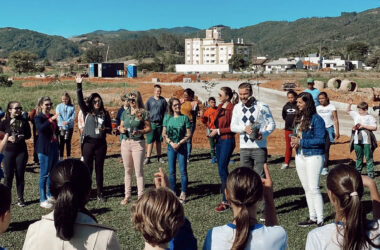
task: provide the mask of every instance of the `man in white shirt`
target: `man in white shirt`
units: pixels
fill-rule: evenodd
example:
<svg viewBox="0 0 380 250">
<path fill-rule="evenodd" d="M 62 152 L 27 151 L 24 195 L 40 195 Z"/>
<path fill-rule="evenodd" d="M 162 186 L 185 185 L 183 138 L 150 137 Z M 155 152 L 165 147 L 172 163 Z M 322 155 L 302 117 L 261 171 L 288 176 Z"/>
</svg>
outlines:
<svg viewBox="0 0 380 250">
<path fill-rule="evenodd" d="M 240 134 L 240 166 L 254 168 L 255 170 L 261 177 L 265 177 L 263 167 L 267 160 L 267 138 L 274 130 L 276 126 L 269 107 L 265 104 L 259 101 L 252 96 L 253 93 L 251 84 L 247 82 L 240 84 L 238 89 L 240 101 L 234 108 L 231 123 L 231 131 Z"/>
</svg>

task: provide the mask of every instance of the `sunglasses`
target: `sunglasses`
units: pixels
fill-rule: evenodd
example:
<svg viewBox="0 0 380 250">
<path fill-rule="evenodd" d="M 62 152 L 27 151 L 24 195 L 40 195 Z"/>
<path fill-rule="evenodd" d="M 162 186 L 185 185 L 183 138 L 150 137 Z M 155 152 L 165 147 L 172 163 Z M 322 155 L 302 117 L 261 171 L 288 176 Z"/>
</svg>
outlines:
<svg viewBox="0 0 380 250">
<path fill-rule="evenodd" d="M 14 107 L 11 109 L 18 110 L 22 110 L 24 108 L 20 107 Z"/>
<path fill-rule="evenodd" d="M 136 102 L 136 99 L 132 98 L 128 98 L 128 102 Z"/>
<path fill-rule="evenodd" d="M 93 104 L 101 104 L 103 102 L 100 100 L 95 100 L 94 99 Z"/>
<path fill-rule="evenodd" d="M 52 106 L 54 104 L 52 103 L 48 103 L 44 104 L 44 106 Z"/>
</svg>

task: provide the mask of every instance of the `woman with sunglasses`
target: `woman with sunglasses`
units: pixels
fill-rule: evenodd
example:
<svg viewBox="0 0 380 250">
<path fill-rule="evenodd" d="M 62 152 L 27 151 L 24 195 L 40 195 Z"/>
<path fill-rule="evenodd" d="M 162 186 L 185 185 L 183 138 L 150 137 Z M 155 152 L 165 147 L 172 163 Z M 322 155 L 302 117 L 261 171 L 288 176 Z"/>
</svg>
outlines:
<svg viewBox="0 0 380 250">
<path fill-rule="evenodd" d="M 22 107 L 20 103 L 16 101 L 12 101 L 8 103 L 5 116 L 0 125 L 0 131 L 7 133 L 9 135 L 4 154 L 4 163 L 5 179 L 4 184 L 11 190 L 14 174 L 16 177 L 16 183 L 18 200 L 17 205 L 21 207 L 25 207 L 24 198 L 24 183 L 25 185 L 24 177 L 28 156 L 27 147 L 25 141 L 31 137 L 31 132 L 28 120 L 23 117 L 22 112 Z"/>
<path fill-rule="evenodd" d="M 112 131 L 110 114 L 105 110 L 101 96 L 97 93 L 92 93 L 88 100 L 88 104 L 85 103 L 82 90 L 82 82 L 83 78 L 78 74 L 76 77 L 78 103 L 83 114 L 85 123 L 83 133 L 84 140 L 83 143 L 83 153 L 84 161 L 92 174 L 94 166 L 94 158 L 95 160 L 95 166 L 97 189 L 97 199 L 100 201 L 105 202 L 106 200 L 103 195 L 103 175 L 104 161 L 106 156 L 107 150 L 106 133 L 110 134 Z"/>
<path fill-rule="evenodd" d="M 51 109 L 53 104 L 49 96 L 43 96 L 38 102 L 36 112 L 37 115 L 34 118 L 36 128 L 38 135 L 36 149 L 38 156 L 40 164 L 40 176 L 39 180 L 40 202 L 40 206 L 48 209 L 52 208 L 52 204 L 54 200 L 50 193 L 50 173 L 52 169 L 58 161 L 59 150 L 58 149 L 58 142 L 57 140 L 59 133 L 57 122 L 58 112 L 54 115 L 50 114 Z"/>
<path fill-rule="evenodd" d="M 128 105 L 126 110 L 121 115 L 119 130 L 121 134 L 121 151 L 125 173 L 125 197 L 121 202 L 122 205 L 126 205 L 129 201 L 131 196 L 132 172 L 134 166 L 136 177 L 138 197 L 139 199 L 144 191 L 144 185 L 143 164 L 145 153 L 145 140 L 144 135 L 151 131 L 150 121 L 148 112 L 144 109 L 144 105 L 141 96 L 140 92 L 133 90 L 127 95 L 127 98 Z"/>
<path fill-rule="evenodd" d="M 215 129 L 212 129 L 209 137 L 213 137 L 216 138 L 216 154 L 217 158 L 218 170 L 221 181 L 222 201 L 216 209 L 215 208 L 216 212 L 220 212 L 224 211 L 230 207 L 228 203 L 224 192 L 228 175 L 228 165 L 230 161 L 231 156 L 235 147 L 235 134 L 232 132 L 230 127 L 234 105 L 230 102 L 233 97 L 233 93 L 231 88 L 227 87 L 222 87 L 219 92 L 219 99 L 220 103 L 217 109 L 217 113 L 216 117 L 214 121 Z"/>
<path fill-rule="evenodd" d="M 191 133 L 191 124 L 188 117 L 185 115 L 181 114 L 181 105 L 179 99 L 175 98 L 170 98 L 168 105 L 168 114 L 164 116 L 163 127 L 163 134 L 164 139 L 168 145 L 167 150 L 169 170 L 169 177 L 170 187 L 175 193 L 176 177 L 176 159 L 178 159 L 180 169 L 181 181 L 181 193 L 179 198 L 182 204 L 185 202 L 187 193 L 188 178 L 187 173 L 187 159 L 188 150 L 186 142 L 190 139 Z"/>
</svg>

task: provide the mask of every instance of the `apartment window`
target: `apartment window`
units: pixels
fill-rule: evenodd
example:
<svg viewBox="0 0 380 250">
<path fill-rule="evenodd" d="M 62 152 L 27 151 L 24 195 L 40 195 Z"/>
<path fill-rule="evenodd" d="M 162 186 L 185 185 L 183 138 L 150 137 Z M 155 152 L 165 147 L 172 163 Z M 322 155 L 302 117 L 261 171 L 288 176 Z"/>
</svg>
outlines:
<svg viewBox="0 0 380 250">
<path fill-rule="evenodd" d="M 230 53 L 227 55 L 232 56 L 232 54 Z"/>
<path fill-rule="evenodd" d="M 215 63 L 215 60 L 211 60 L 211 63 Z"/>
<path fill-rule="evenodd" d="M 223 63 L 223 60 L 220 60 L 221 63 Z"/>
<path fill-rule="evenodd" d="M 206 60 L 207 63 L 209 63 L 209 60 Z"/>
<path fill-rule="evenodd" d="M 206 50 L 209 50 L 209 48 L 206 48 Z"/>
<path fill-rule="evenodd" d="M 189 63 L 190 63 L 190 60 L 186 61 Z"/>
<path fill-rule="evenodd" d="M 215 54 L 211 54 L 211 57 L 215 57 Z"/>
<path fill-rule="evenodd" d="M 224 48 L 220 48 L 220 50 L 224 50 Z"/>
<path fill-rule="evenodd" d="M 215 48 L 211 48 L 211 50 L 215 50 Z"/>
<path fill-rule="evenodd" d="M 188 45 L 190 45 L 189 41 L 187 44 Z"/>
</svg>

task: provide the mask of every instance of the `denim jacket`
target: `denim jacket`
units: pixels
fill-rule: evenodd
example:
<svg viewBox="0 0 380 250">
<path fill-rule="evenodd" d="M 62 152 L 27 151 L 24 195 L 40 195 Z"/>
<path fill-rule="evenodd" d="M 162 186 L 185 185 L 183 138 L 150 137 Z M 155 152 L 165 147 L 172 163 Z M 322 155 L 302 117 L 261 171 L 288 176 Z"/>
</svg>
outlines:
<svg viewBox="0 0 380 250">
<path fill-rule="evenodd" d="M 309 130 L 302 132 L 302 137 L 300 141 L 300 146 L 297 150 L 297 154 L 300 154 L 302 149 L 302 153 L 306 156 L 319 155 L 323 155 L 324 153 L 325 144 L 326 136 L 325 124 L 323 119 L 322 119 L 317 113 L 313 115 L 310 125 Z"/>
</svg>

